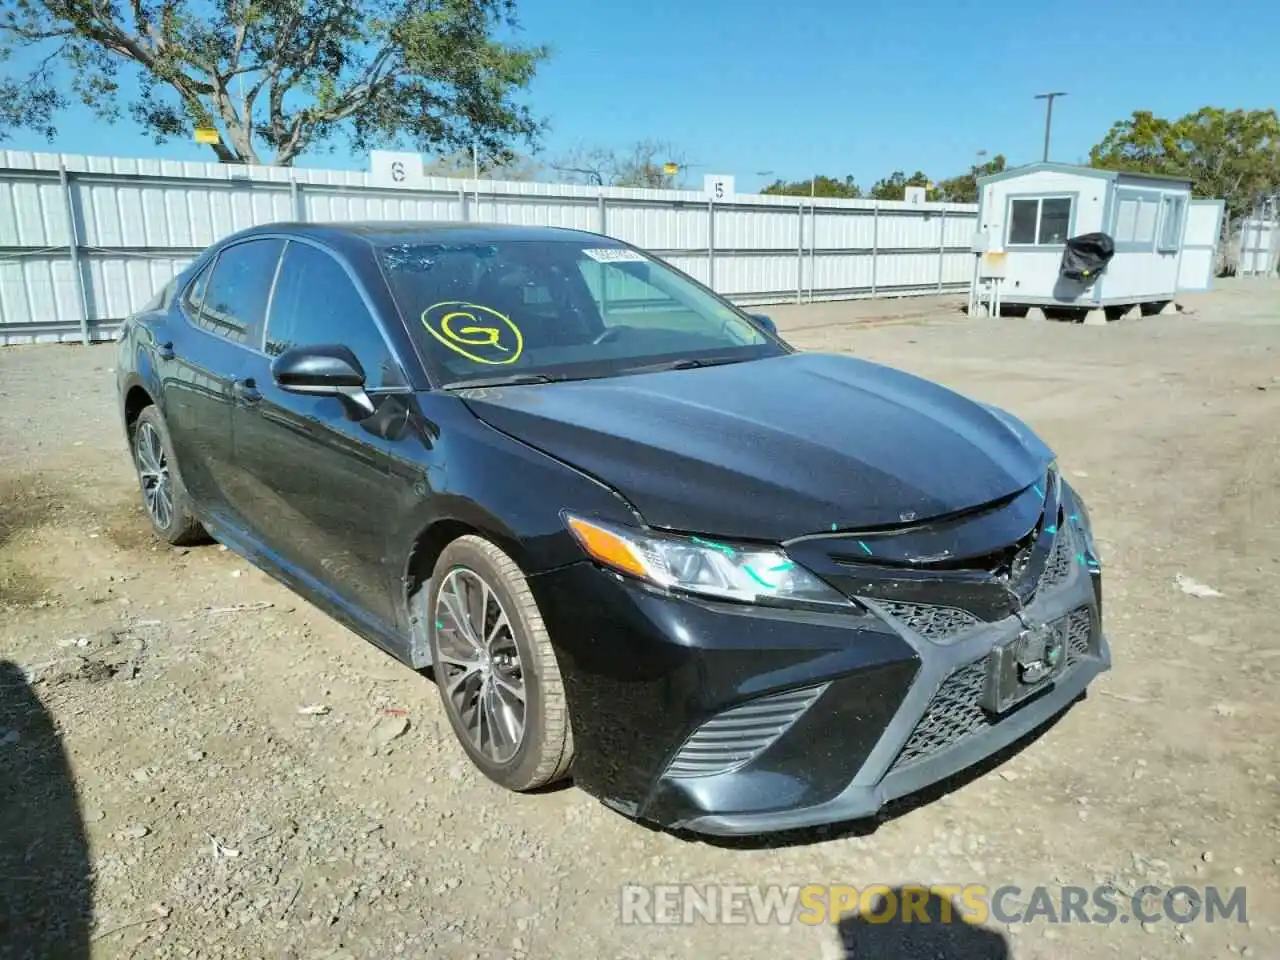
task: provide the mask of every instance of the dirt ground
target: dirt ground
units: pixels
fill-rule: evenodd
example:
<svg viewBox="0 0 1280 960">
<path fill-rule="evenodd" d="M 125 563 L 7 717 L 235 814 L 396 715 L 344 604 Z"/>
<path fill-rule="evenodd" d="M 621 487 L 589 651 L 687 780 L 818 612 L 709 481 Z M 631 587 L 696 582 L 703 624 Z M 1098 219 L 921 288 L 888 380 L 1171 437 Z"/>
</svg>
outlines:
<svg viewBox="0 0 1280 960">
<path fill-rule="evenodd" d="M 1104 561 L 1106 624 L 1116 663 L 1086 698 L 1031 743 L 879 821 L 758 842 L 709 843 L 650 830 L 616 815 L 573 787 L 523 797 L 507 794 L 475 773 L 454 741 L 433 687 L 218 545 L 173 551 L 150 536 L 116 416 L 113 345 L 12 347 L 0 351 L 0 955 L 46 957 L 673 958 L 1001 957 L 1032 958 L 1280 957 L 1280 640 L 1280 480 L 1280 285 L 1221 280 L 1219 291 L 1184 301 L 1188 312 L 1097 327 L 1015 319 L 967 320 L 952 298 L 773 307 L 782 333 L 802 348 L 851 352 L 913 371 L 1014 411 L 1043 434 L 1090 505 Z M 985 938 L 909 947 L 907 931 L 885 931 L 876 948 L 859 948 L 857 924 L 624 926 L 619 907 L 622 884 L 969 884 L 1136 889 L 1143 884 L 1246 887 L 1248 923 L 1003 924 L 989 919 Z M 1179 576 L 1216 588 L 1218 597 L 1184 593 Z"/>
</svg>

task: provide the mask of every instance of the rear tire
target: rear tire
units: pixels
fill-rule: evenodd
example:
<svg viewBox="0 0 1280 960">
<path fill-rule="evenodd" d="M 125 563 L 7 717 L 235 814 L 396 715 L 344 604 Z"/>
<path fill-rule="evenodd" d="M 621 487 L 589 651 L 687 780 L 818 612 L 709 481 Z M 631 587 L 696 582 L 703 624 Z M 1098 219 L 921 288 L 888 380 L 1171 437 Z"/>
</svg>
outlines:
<svg viewBox="0 0 1280 960">
<path fill-rule="evenodd" d="M 470 534 L 449 544 L 437 560 L 425 601 L 425 623 L 436 681 L 454 733 L 473 763 L 489 779 L 514 792 L 529 792 L 566 777 L 573 759 L 573 740 L 569 713 L 556 657 L 529 585 L 517 564 L 493 543 Z"/>
<path fill-rule="evenodd" d="M 155 405 L 149 405 L 141 411 L 130 431 L 130 447 L 138 477 L 144 508 L 155 532 L 162 539 L 171 545 L 191 545 L 205 541 L 208 537 L 194 514 L 191 499 L 183 483 L 163 416 Z"/>
</svg>

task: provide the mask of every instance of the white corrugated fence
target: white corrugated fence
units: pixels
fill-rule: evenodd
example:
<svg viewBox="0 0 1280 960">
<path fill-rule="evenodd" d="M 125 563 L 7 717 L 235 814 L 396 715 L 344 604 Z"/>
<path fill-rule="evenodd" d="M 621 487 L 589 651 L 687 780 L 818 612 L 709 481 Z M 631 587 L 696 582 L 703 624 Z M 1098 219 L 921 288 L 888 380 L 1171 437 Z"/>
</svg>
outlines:
<svg viewBox="0 0 1280 960">
<path fill-rule="evenodd" d="M 969 249 L 976 222 L 976 205 L 738 195 L 729 202 L 712 202 L 702 192 L 428 178 L 423 189 L 386 184 L 363 172 L 262 167 L 0 151 L 0 344 L 112 339 L 121 320 L 138 308 L 206 246 L 237 230 L 275 221 L 423 220 L 563 226 L 602 233 L 649 250 L 741 305 L 961 292 L 967 289 L 973 262 Z"/>
</svg>

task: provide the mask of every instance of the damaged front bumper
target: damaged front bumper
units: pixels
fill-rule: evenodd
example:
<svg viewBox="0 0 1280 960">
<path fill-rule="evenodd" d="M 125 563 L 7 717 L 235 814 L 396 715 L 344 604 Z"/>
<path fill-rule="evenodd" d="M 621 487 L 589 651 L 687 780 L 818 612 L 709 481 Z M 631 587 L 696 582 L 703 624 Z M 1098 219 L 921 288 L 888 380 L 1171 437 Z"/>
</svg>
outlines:
<svg viewBox="0 0 1280 960">
<path fill-rule="evenodd" d="M 856 614 L 800 613 L 673 597 L 583 563 L 531 579 L 561 664 L 574 728 L 576 783 L 622 813 L 669 828 L 722 835 L 767 833 L 872 816 L 886 803 L 954 775 L 1046 724 L 1079 697 L 1112 660 L 1102 627 L 1101 572 L 1072 490 L 1051 474 L 1046 483 L 979 514 L 880 535 L 815 537 L 787 545 L 791 556 L 862 604 Z"/>
</svg>

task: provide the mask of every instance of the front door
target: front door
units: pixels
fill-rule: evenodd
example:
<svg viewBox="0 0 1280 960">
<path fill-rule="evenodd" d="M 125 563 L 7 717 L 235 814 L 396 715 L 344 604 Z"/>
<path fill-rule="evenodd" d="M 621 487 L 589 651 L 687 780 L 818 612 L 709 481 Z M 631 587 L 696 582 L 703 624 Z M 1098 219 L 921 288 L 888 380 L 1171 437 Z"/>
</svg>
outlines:
<svg viewBox="0 0 1280 960">
<path fill-rule="evenodd" d="M 410 390 L 356 283 L 338 259 L 320 246 L 292 239 L 285 251 L 270 308 L 263 353 L 255 355 L 244 369 L 234 413 L 235 464 L 238 510 L 244 513 L 271 559 L 289 575 L 298 577 L 383 633 L 394 633 L 397 620 L 394 587 L 400 580 L 402 558 L 387 555 L 395 520 L 412 492 L 392 476 L 391 462 L 402 439 Z M 339 398 L 300 395 L 281 390 L 273 381 L 269 363 L 290 347 L 339 343 L 352 349 L 364 368 L 368 390 L 378 410 L 372 417 L 355 417 Z"/>
<path fill-rule="evenodd" d="M 1184 221 L 1178 267 L 1177 292 L 1207 291 L 1211 289 L 1216 267 L 1216 255 L 1220 234 L 1224 205 L 1223 200 L 1190 200 Z"/>
</svg>

